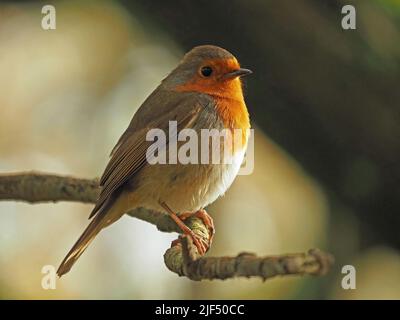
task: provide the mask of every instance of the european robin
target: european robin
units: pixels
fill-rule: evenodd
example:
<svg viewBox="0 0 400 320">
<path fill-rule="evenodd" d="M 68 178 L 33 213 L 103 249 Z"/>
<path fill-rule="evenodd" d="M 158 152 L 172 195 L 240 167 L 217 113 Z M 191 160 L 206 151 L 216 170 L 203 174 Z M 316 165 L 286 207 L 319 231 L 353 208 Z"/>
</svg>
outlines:
<svg viewBox="0 0 400 320">
<path fill-rule="evenodd" d="M 59 276 L 67 273 L 95 237 L 102 229 L 116 221 L 126 212 L 141 207 L 164 214 L 168 214 L 182 230 L 185 235 L 192 237 L 199 253 L 204 254 L 208 248 L 186 225 L 183 220 L 193 214 L 197 214 L 212 231 L 213 225 L 211 218 L 203 209 L 226 192 L 232 183 L 240 168 L 246 150 L 250 125 L 249 115 L 244 99 L 240 77 L 252 73 L 247 69 L 241 68 L 236 58 L 226 50 L 216 46 L 206 45 L 196 47 L 187 53 L 179 64 L 161 83 L 144 102 L 135 114 L 128 127 L 122 135 L 111 153 L 111 158 L 100 180 L 101 192 L 91 215 L 92 220 L 86 229 L 63 260 L 57 272 Z M 150 164 L 145 154 L 152 143 L 145 138 L 150 129 L 156 128 L 168 131 L 169 121 L 176 121 L 178 131 L 189 128 L 200 134 L 203 129 L 213 129 L 224 130 L 232 137 L 234 131 L 241 130 L 241 137 L 225 156 L 231 160 L 223 163 L 195 163 L 183 164 L 179 162 Z"/>
</svg>

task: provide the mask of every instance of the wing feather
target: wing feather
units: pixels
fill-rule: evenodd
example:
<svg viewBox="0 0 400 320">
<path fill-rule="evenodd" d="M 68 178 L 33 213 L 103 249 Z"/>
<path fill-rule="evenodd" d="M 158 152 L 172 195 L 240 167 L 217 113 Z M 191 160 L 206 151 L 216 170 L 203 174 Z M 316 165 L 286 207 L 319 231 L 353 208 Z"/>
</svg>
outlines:
<svg viewBox="0 0 400 320">
<path fill-rule="evenodd" d="M 98 201 L 89 218 L 93 217 L 107 200 L 129 179 L 133 178 L 135 174 L 147 164 L 146 155 L 147 149 L 154 143 L 151 141 L 146 141 L 146 135 L 149 130 L 153 128 L 158 128 L 163 130 L 167 133 L 170 120 L 176 120 L 178 131 L 191 126 L 199 114 L 203 107 L 202 103 L 194 97 L 185 101 L 162 116 L 159 120 L 153 121 L 146 127 L 135 131 L 134 128 L 128 128 L 130 134 L 124 133 L 124 139 L 120 139 L 104 172 L 100 180 L 100 184 L 102 187 Z M 169 145 L 167 140 L 165 146 Z M 168 134 L 166 136 L 168 140 Z"/>
</svg>

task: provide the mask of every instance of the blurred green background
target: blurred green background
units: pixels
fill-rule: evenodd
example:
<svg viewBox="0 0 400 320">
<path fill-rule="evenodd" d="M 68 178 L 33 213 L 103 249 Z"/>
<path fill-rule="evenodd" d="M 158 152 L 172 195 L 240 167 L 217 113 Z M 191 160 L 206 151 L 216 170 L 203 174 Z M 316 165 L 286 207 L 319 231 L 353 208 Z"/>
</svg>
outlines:
<svg viewBox="0 0 400 320">
<path fill-rule="evenodd" d="M 92 206 L 75 203 L 29 205 L 15 202 L 0 202 L 0 298 L 34 299 L 89 298 L 120 299 L 273 298 L 296 299 L 385 299 L 400 299 L 400 2 L 396 0 L 341 1 L 337 0 L 215 1 L 136 1 L 54 1 L 58 28 L 46 31 L 41 28 L 41 8 L 46 2 L 31 1 L 0 4 L 0 172 L 26 171 L 31 169 L 90 178 L 99 176 L 107 163 L 109 152 L 139 106 L 189 49 L 199 44 L 215 44 L 230 50 L 244 66 L 252 69 L 254 74 L 246 80 L 246 98 L 255 131 L 255 172 L 249 176 L 240 176 L 226 195 L 207 210 L 215 218 L 217 233 L 209 255 L 234 255 L 243 250 L 256 252 L 261 255 L 289 253 L 319 247 L 332 252 L 336 258 L 335 268 L 324 278 L 292 277 L 267 281 L 240 279 L 221 281 L 193 282 L 170 273 L 163 264 L 163 253 L 176 235 L 160 233 L 151 225 L 127 216 L 101 233 L 69 274 L 57 282 L 57 290 L 42 290 L 42 265 L 57 265 L 83 230 Z M 341 7 L 352 3 L 357 9 L 357 30 L 341 29 Z M 354 265 L 357 271 L 357 290 L 343 290 L 341 268 L 348 264 Z"/>
</svg>

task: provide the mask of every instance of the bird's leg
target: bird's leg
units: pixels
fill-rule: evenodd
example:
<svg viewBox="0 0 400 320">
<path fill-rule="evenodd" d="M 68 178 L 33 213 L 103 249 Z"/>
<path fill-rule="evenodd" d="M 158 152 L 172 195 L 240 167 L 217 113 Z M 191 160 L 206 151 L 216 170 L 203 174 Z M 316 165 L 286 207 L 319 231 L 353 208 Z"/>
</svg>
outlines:
<svg viewBox="0 0 400 320">
<path fill-rule="evenodd" d="M 189 218 L 194 216 L 202 220 L 204 224 L 208 229 L 210 234 L 209 241 L 209 245 L 207 246 L 211 246 L 212 241 L 215 233 L 215 228 L 214 224 L 213 219 L 204 209 L 201 209 L 195 212 L 185 212 L 179 215 L 179 218 L 183 221 L 184 221 Z"/>
<path fill-rule="evenodd" d="M 190 236 L 192 239 L 194 244 L 197 248 L 198 251 L 200 255 L 204 255 L 208 249 L 204 244 L 201 238 L 197 235 L 179 218 L 168 206 L 165 202 L 163 202 L 159 204 L 167 211 L 169 215 L 183 232 L 186 236 Z M 177 244 L 177 241 L 175 241 L 171 244 L 173 245 Z"/>
</svg>

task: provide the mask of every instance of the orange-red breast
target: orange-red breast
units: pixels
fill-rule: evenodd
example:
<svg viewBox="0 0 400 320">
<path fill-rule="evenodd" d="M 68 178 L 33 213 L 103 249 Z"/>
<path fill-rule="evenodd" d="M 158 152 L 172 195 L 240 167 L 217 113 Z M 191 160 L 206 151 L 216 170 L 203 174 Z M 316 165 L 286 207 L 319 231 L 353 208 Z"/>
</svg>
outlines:
<svg viewBox="0 0 400 320">
<path fill-rule="evenodd" d="M 247 146 L 247 133 L 250 126 L 249 116 L 244 100 L 240 77 L 252 72 L 247 69 L 242 69 L 233 54 L 219 47 L 206 45 L 196 47 L 187 53 L 179 64 L 162 82 L 145 101 L 138 110 L 111 153 L 111 158 L 100 180 L 101 193 L 91 214 L 92 221 L 72 248 L 62 262 L 57 272 L 59 276 L 68 272 L 90 243 L 102 229 L 119 219 L 124 213 L 135 208 L 142 207 L 165 214 L 169 214 L 187 235 L 194 237 L 194 242 L 202 254 L 206 250 L 202 244 L 181 220 L 179 214 L 198 213 L 211 228 L 212 221 L 203 208 L 214 201 L 228 189 L 238 172 Z M 146 152 L 152 142 L 146 140 L 146 135 L 151 128 L 158 128 L 167 132 L 170 120 L 176 120 L 178 131 L 188 127 L 200 133 L 201 129 L 227 129 L 232 132 L 236 129 L 242 129 L 242 140 L 229 152 L 230 161 L 218 164 L 183 164 L 179 162 L 175 164 L 150 164 L 146 157 Z"/>
</svg>

